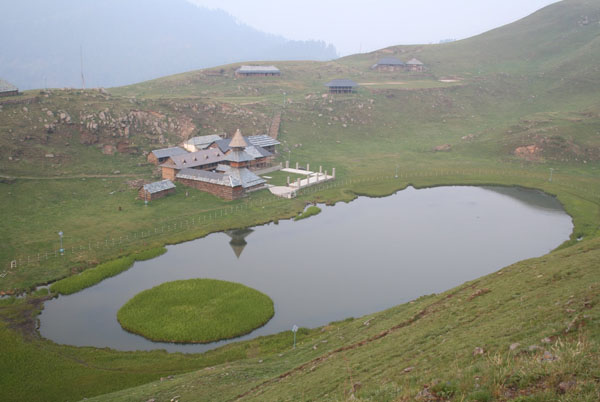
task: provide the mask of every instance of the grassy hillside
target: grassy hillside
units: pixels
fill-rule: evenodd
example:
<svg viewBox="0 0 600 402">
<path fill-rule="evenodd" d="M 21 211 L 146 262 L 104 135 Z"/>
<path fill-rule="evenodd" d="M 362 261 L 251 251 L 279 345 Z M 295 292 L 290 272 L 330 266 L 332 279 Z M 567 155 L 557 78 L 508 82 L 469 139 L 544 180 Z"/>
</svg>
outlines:
<svg viewBox="0 0 600 402">
<path fill-rule="evenodd" d="M 567 0 L 548 7 L 523 20 L 470 39 L 442 45 L 400 46 L 329 62 L 281 62 L 282 77 L 247 79 L 233 77 L 236 65 L 182 74 L 104 92 L 67 90 L 33 91 L 21 98 L 26 104 L 3 104 L 0 113 L 0 201 L 3 205 L 0 253 L 0 290 L 24 289 L 79 272 L 97 264 L 141 250 L 203 236 L 210 232 L 297 216 L 308 202 L 350 200 L 358 195 L 387 196 L 406 185 L 493 184 L 539 188 L 557 196 L 576 223 L 571 240 L 545 257 L 524 261 L 439 295 L 431 295 L 380 313 L 301 332 L 300 347 L 292 352 L 287 333 L 231 345 L 206 354 L 187 356 L 154 352 L 127 353 L 57 345 L 39 338 L 33 320 L 43 294 L 2 301 L 0 339 L 13 347 L 1 349 L 0 361 L 10 362 L 9 375 L 0 376 L 0 385 L 20 400 L 71 400 L 120 391 L 97 398 L 104 400 L 299 400 L 410 400 L 420 394 L 423 400 L 598 400 L 598 298 L 600 242 L 600 112 L 598 59 L 600 4 L 591 1 Z M 136 199 L 136 180 L 157 178 L 155 167 L 145 162 L 145 151 L 178 143 L 194 135 L 229 133 L 240 127 L 245 134 L 265 133 L 273 115 L 282 111 L 280 159 L 337 169 L 338 177 L 334 187 L 305 193 L 293 201 L 276 200 L 264 191 L 234 203 L 186 188 L 147 207 Z M 425 73 L 377 72 L 369 68 L 379 57 L 420 58 L 429 68 Z M 332 96 L 325 93 L 324 82 L 344 76 L 362 84 L 355 95 Z M 66 256 L 54 258 L 59 230 L 65 231 Z M 9 269 L 8 264 L 14 257 L 31 261 L 24 267 Z M 74 378 L 68 385 L 56 378 Z M 392 179 L 397 168 L 402 178 Z"/>
</svg>

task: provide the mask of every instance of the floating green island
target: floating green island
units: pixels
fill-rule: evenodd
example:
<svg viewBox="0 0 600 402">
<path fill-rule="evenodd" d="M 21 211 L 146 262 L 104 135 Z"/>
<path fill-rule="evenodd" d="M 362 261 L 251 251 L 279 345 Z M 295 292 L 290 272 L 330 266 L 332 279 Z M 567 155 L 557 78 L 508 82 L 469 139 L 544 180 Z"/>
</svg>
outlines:
<svg viewBox="0 0 600 402">
<path fill-rule="evenodd" d="M 121 307 L 117 314 L 118 321 L 124 329 L 154 341 L 182 343 L 208 343 L 237 337 L 251 332 L 267 323 L 274 314 L 274 303 L 268 296 L 256 290 L 240 284 L 212 279 L 191 279 L 164 283 L 151 289 L 140 292 Z"/>
</svg>

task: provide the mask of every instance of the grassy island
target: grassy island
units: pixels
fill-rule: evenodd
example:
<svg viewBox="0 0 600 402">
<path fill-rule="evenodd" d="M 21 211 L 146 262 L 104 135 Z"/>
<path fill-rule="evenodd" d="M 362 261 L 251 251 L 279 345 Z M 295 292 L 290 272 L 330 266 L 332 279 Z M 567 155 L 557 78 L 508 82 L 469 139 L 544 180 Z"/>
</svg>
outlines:
<svg viewBox="0 0 600 402">
<path fill-rule="evenodd" d="M 274 314 L 274 306 L 272 300 L 263 293 L 240 284 L 210 279 L 192 279 L 165 283 L 137 294 L 122 307 L 117 314 L 118 320 L 124 329 L 155 341 L 186 343 L 206 343 L 238 337 L 264 325 Z"/>
</svg>

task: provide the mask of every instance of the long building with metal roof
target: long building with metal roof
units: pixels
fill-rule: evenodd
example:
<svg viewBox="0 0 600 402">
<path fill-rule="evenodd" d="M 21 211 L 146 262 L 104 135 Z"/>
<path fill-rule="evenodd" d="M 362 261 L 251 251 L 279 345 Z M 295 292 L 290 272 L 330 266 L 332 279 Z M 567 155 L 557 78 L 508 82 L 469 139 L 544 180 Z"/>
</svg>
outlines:
<svg viewBox="0 0 600 402">
<path fill-rule="evenodd" d="M 19 94 L 18 88 L 14 85 L 2 79 L 0 79 L 0 97 L 11 96 L 15 96 Z"/>
<path fill-rule="evenodd" d="M 277 76 L 281 75 L 281 71 L 276 67 L 272 65 L 268 66 L 243 65 L 236 70 L 236 76 Z"/>
</svg>

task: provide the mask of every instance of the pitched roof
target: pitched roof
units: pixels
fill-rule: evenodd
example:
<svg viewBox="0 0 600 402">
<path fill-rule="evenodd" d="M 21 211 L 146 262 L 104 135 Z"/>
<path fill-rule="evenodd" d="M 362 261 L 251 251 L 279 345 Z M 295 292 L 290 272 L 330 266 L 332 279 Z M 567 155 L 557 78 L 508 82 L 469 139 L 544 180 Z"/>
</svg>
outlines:
<svg viewBox="0 0 600 402">
<path fill-rule="evenodd" d="M 165 180 L 161 181 L 147 184 L 143 186 L 144 191 L 148 192 L 148 193 L 152 194 L 167 190 L 176 188 L 174 184 L 169 180 Z"/>
<path fill-rule="evenodd" d="M 244 65 L 242 66 L 236 70 L 236 72 L 244 74 L 264 74 L 266 73 L 277 74 L 281 73 L 279 69 L 272 65 L 268 66 L 256 66 Z"/>
<path fill-rule="evenodd" d="M 244 148 L 248 145 L 241 133 L 242 132 L 238 129 L 237 129 L 234 135 L 229 144 L 228 144 L 230 148 Z"/>
<path fill-rule="evenodd" d="M 189 168 L 185 168 L 180 171 L 176 176 L 177 178 L 205 182 L 229 187 L 233 187 L 241 185 L 232 183 L 231 178 L 222 173 L 219 173 L 196 169 Z"/>
<path fill-rule="evenodd" d="M 261 146 L 254 143 L 253 137 L 245 137 L 246 143 L 250 143 L 246 147 L 246 152 L 251 153 L 248 149 L 252 146 L 258 150 L 264 156 L 270 156 L 273 154 L 268 151 L 262 148 Z M 231 139 L 224 139 L 214 142 L 223 153 L 227 153 L 231 149 L 230 145 Z M 278 145 L 280 144 L 277 140 L 272 140 L 274 145 Z M 255 136 L 258 137 L 263 137 L 261 136 Z M 268 144 L 264 146 L 269 146 Z M 262 142 L 266 143 L 267 141 Z"/>
<path fill-rule="evenodd" d="M 381 58 L 377 63 L 377 65 L 389 65 L 396 66 L 394 65 L 401 66 L 405 65 L 405 63 L 398 59 L 393 57 L 392 57 Z"/>
<path fill-rule="evenodd" d="M 272 156 L 274 154 L 261 147 L 252 145 L 245 148 L 245 152 L 251 156 L 255 159 Z"/>
<path fill-rule="evenodd" d="M 4 80 L 0 79 L 0 93 L 3 92 L 7 92 L 18 91 L 18 88 L 12 84 Z"/>
<path fill-rule="evenodd" d="M 247 152 L 244 150 L 234 149 L 234 150 L 226 155 L 224 160 L 228 161 L 229 162 L 238 162 L 236 163 L 247 162 L 252 161 L 256 159 L 256 157 L 251 155 Z"/>
<path fill-rule="evenodd" d="M 187 168 L 181 170 L 176 177 L 179 178 L 211 183 L 214 184 L 230 187 L 242 186 L 243 188 L 247 188 L 266 183 L 266 181 L 245 168 L 232 168 L 229 166 L 224 165 L 220 167 L 224 173 L 219 173 Z"/>
<path fill-rule="evenodd" d="M 325 84 L 325 86 L 330 87 L 357 87 L 358 85 L 357 83 L 349 79 L 335 79 Z"/>
<path fill-rule="evenodd" d="M 178 147 L 173 147 L 169 148 L 166 148 L 154 150 L 151 153 L 155 155 L 156 157 L 160 159 L 162 158 L 166 158 L 178 155 L 188 154 L 188 153 L 185 149 Z"/>
<path fill-rule="evenodd" d="M 246 137 L 247 142 L 254 146 L 264 147 L 271 146 L 280 145 L 281 143 L 275 139 L 267 135 L 257 135 L 255 136 L 250 136 Z"/>
<path fill-rule="evenodd" d="M 230 177 L 233 183 L 240 183 L 243 188 L 247 188 L 266 183 L 266 181 L 252 172 L 246 168 L 234 168 L 226 165 L 221 168 L 225 175 Z"/>
<path fill-rule="evenodd" d="M 414 58 L 410 60 L 405 64 L 410 65 L 423 65 L 423 63 L 422 62 L 415 58 Z"/>
<path fill-rule="evenodd" d="M 177 155 L 170 157 L 170 160 L 160 166 L 169 167 L 179 169 L 190 168 L 212 164 L 222 162 L 225 158 L 223 152 L 218 149 L 207 149 L 194 152 L 181 155 Z"/>
<path fill-rule="evenodd" d="M 201 149 L 207 148 L 208 146 L 217 141 L 222 139 L 222 137 L 218 135 L 207 135 L 205 136 L 199 136 L 188 139 L 185 143 L 185 144 L 194 146 Z"/>
</svg>

